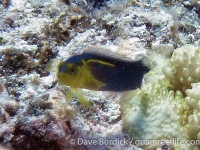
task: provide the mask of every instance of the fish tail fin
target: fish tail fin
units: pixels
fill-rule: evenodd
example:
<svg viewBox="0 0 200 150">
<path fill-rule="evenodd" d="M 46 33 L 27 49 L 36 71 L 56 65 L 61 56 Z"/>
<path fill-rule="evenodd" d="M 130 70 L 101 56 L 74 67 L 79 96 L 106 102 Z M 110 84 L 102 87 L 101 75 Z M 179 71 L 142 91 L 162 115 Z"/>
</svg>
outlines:
<svg viewBox="0 0 200 150">
<path fill-rule="evenodd" d="M 145 71 L 148 72 L 152 69 L 154 68 L 154 66 L 151 60 L 151 58 L 146 55 L 137 55 L 137 60 L 138 58 L 141 63 L 142 63 L 142 67 L 143 66 Z"/>
<path fill-rule="evenodd" d="M 149 68 L 150 71 L 154 66 L 151 60 L 151 58 L 146 55 L 144 55 L 141 60 L 144 65 Z"/>
</svg>

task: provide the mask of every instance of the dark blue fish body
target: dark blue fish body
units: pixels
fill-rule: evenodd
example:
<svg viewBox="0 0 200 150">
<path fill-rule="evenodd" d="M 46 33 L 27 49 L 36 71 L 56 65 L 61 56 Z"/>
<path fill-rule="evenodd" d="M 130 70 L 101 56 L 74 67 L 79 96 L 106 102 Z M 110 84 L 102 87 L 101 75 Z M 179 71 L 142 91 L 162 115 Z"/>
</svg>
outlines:
<svg viewBox="0 0 200 150">
<path fill-rule="evenodd" d="M 93 54 L 89 53 L 86 52 L 83 56 L 86 60 L 87 59 L 89 55 L 90 59 L 92 59 L 104 61 L 114 65 L 114 67 L 113 67 L 96 62 L 94 62 L 90 63 L 91 71 L 95 78 L 106 84 L 107 85 L 102 87 L 98 90 L 115 91 L 122 91 L 131 90 L 140 87 L 142 82 L 143 76 L 144 74 L 150 70 L 149 67 L 145 66 L 142 60 L 134 61 L 135 60 L 129 61 L 131 60 L 127 61 L 124 59 L 119 59 L 119 57 L 113 57 L 102 55 Z"/>
<path fill-rule="evenodd" d="M 149 71 L 147 67 L 141 62 L 143 61 L 129 62 L 130 63 L 126 62 L 126 63 L 118 61 L 110 60 L 110 63 L 112 63 L 116 66 L 114 67 L 105 66 L 98 64 L 94 64 L 96 63 L 91 64 L 91 70 L 93 74 L 97 79 L 102 81 L 102 82 L 106 83 L 106 86 L 101 87 L 100 90 L 119 91 L 124 91 L 134 89 L 140 87 L 142 82 L 143 76 L 145 73 Z"/>
</svg>

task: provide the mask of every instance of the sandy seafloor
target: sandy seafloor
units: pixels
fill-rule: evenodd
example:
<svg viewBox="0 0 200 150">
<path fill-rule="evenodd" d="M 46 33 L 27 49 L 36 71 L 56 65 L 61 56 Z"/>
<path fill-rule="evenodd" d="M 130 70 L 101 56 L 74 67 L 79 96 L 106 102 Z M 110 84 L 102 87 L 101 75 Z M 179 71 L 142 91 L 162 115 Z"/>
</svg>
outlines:
<svg viewBox="0 0 200 150">
<path fill-rule="evenodd" d="M 24 150 L 85 150 L 120 150 L 124 149 L 135 150 L 140 148 L 129 142 L 129 136 L 122 133 L 122 127 L 120 107 L 119 102 L 121 93 L 105 92 L 100 92 L 85 90 L 83 91 L 93 105 L 89 108 L 81 105 L 75 98 L 71 101 L 66 100 L 65 94 L 68 88 L 59 84 L 54 73 L 46 72 L 44 68 L 47 62 L 52 59 L 57 59 L 64 60 L 73 55 L 80 53 L 86 48 L 92 46 L 104 47 L 110 49 L 115 52 L 134 58 L 136 54 L 144 54 L 149 50 L 152 45 L 161 44 L 167 44 L 176 48 L 188 43 L 195 45 L 200 45 L 200 2 L 196 1 L 170 0 L 115 0 L 105 1 L 104 5 L 99 7 L 94 4 L 95 0 L 87 1 L 81 0 L 71 1 L 71 6 L 67 5 L 67 1 L 49 0 L 0 0 L 0 140 L 1 144 L 9 149 Z M 116 143 L 112 144 L 106 143 L 102 144 L 98 142 L 94 144 L 88 142 L 80 144 L 77 139 L 98 141 L 101 138 L 108 142 L 111 140 L 126 141 L 130 144 Z M 158 149 L 167 149 L 159 145 Z"/>
</svg>

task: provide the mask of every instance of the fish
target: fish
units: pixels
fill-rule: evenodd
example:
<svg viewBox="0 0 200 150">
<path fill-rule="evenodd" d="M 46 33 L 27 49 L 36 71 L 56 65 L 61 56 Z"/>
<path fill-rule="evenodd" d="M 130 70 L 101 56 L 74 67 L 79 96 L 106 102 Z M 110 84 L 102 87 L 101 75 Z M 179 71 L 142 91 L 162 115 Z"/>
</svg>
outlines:
<svg viewBox="0 0 200 150">
<path fill-rule="evenodd" d="M 65 61 L 59 62 L 57 72 L 57 78 L 60 84 L 70 86 L 71 89 L 68 92 L 67 97 L 69 100 L 72 95 L 71 93 L 75 93 L 80 102 L 84 105 L 90 106 L 86 99 L 81 96 L 82 95 L 78 89 L 80 88 L 98 91 L 110 91 L 121 92 L 135 89 L 140 88 L 144 74 L 150 71 L 151 68 L 148 63 L 144 57 L 138 60 L 134 60 L 111 51 L 108 49 L 96 47 L 90 47 L 84 50 L 82 54 L 79 54 L 72 56 Z"/>
</svg>

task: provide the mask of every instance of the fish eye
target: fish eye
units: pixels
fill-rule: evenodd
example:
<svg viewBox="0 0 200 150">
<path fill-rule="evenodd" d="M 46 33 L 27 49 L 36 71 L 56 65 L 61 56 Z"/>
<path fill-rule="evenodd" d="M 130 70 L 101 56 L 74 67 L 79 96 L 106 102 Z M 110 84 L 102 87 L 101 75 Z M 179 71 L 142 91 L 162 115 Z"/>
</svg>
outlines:
<svg viewBox="0 0 200 150">
<path fill-rule="evenodd" d="M 73 69 L 72 67 L 70 70 L 70 74 L 71 72 L 73 74 L 75 71 L 74 67 Z"/>
<path fill-rule="evenodd" d="M 67 72 L 72 75 L 73 74 L 76 72 L 76 65 L 71 63 L 72 64 L 68 64 L 67 68 Z"/>
</svg>

